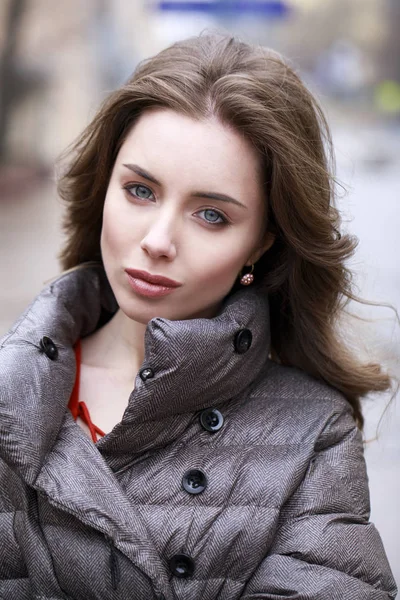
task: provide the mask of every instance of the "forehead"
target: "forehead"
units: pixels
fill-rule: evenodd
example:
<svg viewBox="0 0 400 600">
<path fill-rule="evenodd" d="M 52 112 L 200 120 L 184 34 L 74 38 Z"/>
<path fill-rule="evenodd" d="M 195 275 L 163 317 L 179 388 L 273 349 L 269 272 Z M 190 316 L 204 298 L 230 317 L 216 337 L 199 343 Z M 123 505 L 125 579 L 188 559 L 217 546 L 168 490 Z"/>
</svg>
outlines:
<svg viewBox="0 0 400 600">
<path fill-rule="evenodd" d="M 177 176 L 190 182 L 193 178 L 200 183 L 206 180 L 215 183 L 219 181 L 238 187 L 248 186 L 259 187 L 261 182 L 260 161 L 255 149 L 249 141 L 236 130 L 213 117 L 200 121 L 168 109 L 153 109 L 143 113 L 127 134 L 118 156 L 117 162 L 136 162 L 149 171 L 158 178 Z"/>
</svg>

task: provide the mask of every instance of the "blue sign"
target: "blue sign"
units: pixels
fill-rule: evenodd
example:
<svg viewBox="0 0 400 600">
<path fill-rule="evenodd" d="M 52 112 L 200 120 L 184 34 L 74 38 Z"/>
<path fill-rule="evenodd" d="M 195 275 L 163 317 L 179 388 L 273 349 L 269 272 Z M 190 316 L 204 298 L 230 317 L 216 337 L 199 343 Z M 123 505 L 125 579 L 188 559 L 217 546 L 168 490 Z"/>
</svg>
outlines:
<svg viewBox="0 0 400 600">
<path fill-rule="evenodd" d="M 289 9 L 288 5 L 281 0 L 262 0 L 258 1 L 252 0 L 235 0 L 229 1 L 217 0 L 209 2 L 190 1 L 179 1 L 163 0 L 158 3 L 158 8 L 163 11 L 186 12 L 197 12 L 217 14 L 230 13 L 242 13 L 262 15 L 272 17 L 283 17 L 288 13 Z"/>
</svg>

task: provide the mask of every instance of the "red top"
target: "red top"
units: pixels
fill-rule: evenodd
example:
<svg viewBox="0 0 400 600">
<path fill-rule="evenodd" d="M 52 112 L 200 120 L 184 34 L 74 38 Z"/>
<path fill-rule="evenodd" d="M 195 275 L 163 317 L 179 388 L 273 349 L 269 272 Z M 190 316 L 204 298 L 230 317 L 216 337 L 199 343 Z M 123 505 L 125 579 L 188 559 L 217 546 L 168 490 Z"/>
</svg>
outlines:
<svg viewBox="0 0 400 600">
<path fill-rule="evenodd" d="M 93 442 L 97 443 L 97 438 L 96 433 L 103 437 L 106 434 L 96 426 L 93 423 L 90 416 L 89 411 L 84 401 L 79 401 L 80 370 L 81 362 L 81 345 L 79 339 L 75 346 L 76 370 L 76 378 L 74 386 L 68 406 L 75 421 L 76 421 L 78 417 L 87 425 L 90 431 Z"/>
</svg>

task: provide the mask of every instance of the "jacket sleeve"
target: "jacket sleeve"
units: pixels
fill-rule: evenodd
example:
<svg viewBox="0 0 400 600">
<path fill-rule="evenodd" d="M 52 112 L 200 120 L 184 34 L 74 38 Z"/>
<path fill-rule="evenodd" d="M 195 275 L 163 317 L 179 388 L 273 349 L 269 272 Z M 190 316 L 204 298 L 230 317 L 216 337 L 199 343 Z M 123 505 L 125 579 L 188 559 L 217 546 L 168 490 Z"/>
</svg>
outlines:
<svg viewBox="0 0 400 600">
<path fill-rule="evenodd" d="M 373 524 L 369 522 L 370 508 L 368 482 L 361 435 L 349 410 L 344 408 L 331 415 L 315 445 L 315 451 L 303 481 L 281 511 L 279 525 L 270 551 L 248 582 L 241 600 L 277 600 L 281 598 L 303 600 L 394 600 L 397 590 L 380 537 Z"/>
</svg>

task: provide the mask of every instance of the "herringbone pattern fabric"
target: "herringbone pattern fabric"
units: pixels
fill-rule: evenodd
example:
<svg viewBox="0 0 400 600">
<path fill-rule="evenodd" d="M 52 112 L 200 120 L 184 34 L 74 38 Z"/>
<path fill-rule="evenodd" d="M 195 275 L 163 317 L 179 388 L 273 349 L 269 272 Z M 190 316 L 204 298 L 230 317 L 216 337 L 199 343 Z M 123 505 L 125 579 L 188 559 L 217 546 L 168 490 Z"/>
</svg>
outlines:
<svg viewBox="0 0 400 600">
<path fill-rule="evenodd" d="M 102 268 L 89 267 L 64 275 L 43 291 L 0 343 L 0 600 L 50 599 L 101 600 L 279 600 L 386 600 L 395 598 L 396 589 L 379 535 L 370 520 L 368 485 L 361 437 L 354 423 L 348 403 L 339 392 L 296 369 L 279 366 L 269 360 L 269 312 L 267 299 L 253 286 L 231 295 L 216 318 L 173 321 L 156 317 L 146 329 L 144 364 L 154 370 L 154 377 L 144 381 L 138 376 L 122 421 L 95 445 L 74 421 L 67 408 L 75 377 L 74 342 L 90 333 L 117 308 Z M 198 468 L 207 476 L 205 490 L 198 494 L 189 493 L 182 484 L 186 472 Z M 221 430 L 212 434 L 202 426 L 199 417 L 206 408 L 217 408 L 225 418 Z M 179 578 L 170 568 L 170 558 L 183 553 L 193 559 L 194 571 L 188 578 Z M 234 337 L 241 328 L 252 331 L 252 345 L 243 355 L 235 351 Z M 50 337 L 59 353 L 53 361 L 40 348 L 42 336 Z"/>
</svg>

